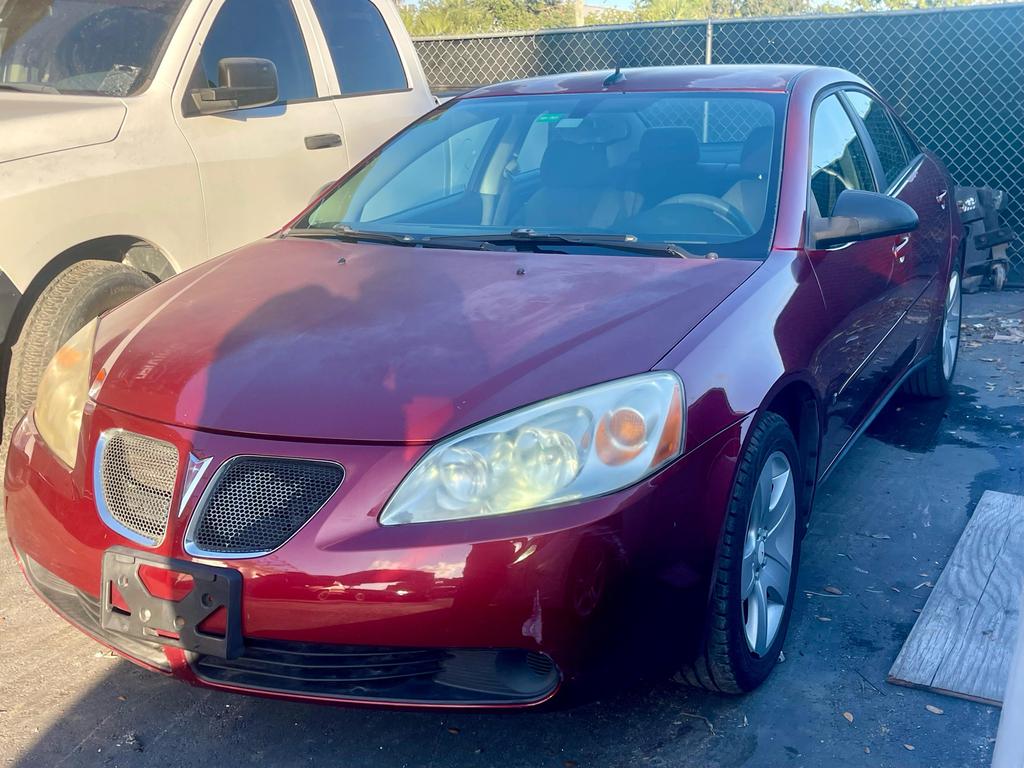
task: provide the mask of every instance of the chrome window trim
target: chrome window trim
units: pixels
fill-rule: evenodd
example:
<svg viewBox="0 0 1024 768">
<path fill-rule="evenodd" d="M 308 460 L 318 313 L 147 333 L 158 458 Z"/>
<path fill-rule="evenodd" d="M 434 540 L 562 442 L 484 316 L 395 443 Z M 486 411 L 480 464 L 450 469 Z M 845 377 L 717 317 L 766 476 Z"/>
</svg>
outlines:
<svg viewBox="0 0 1024 768">
<path fill-rule="evenodd" d="M 190 517 L 183 539 L 183 547 L 186 553 L 194 557 L 222 560 L 237 560 L 263 557 L 273 553 L 282 548 L 310 523 L 328 504 L 338 492 L 347 478 L 347 469 L 339 462 L 326 459 L 311 459 L 293 456 L 249 454 L 238 454 L 224 461 L 218 468 L 206 486 Z M 280 544 L 276 547 L 262 551 L 235 553 L 213 552 L 202 549 L 195 541 L 196 530 L 211 496 L 223 474 L 238 461 L 247 459 L 287 461 L 326 464 L 331 464 L 342 470 L 342 478 L 334 492 L 310 515 L 308 519 Z"/>
</svg>

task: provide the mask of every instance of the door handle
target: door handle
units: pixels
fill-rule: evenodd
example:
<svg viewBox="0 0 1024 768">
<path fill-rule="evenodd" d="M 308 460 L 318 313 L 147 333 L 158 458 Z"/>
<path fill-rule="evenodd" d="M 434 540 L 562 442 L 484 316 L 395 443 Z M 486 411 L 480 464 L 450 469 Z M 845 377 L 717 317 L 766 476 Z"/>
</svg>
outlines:
<svg viewBox="0 0 1024 768">
<path fill-rule="evenodd" d="M 946 207 L 946 201 L 948 194 L 948 189 L 943 189 L 936 197 L 936 201 L 940 206 L 944 211 Z"/>
<path fill-rule="evenodd" d="M 342 146 L 342 139 L 340 135 L 335 133 L 321 134 L 308 136 L 304 138 L 305 145 L 308 150 L 315 150 Z"/>
<path fill-rule="evenodd" d="M 905 262 L 905 255 L 903 251 L 910 242 L 910 236 L 903 236 L 896 241 L 893 245 L 892 250 L 893 255 L 901 264 Z"/>
</svg>

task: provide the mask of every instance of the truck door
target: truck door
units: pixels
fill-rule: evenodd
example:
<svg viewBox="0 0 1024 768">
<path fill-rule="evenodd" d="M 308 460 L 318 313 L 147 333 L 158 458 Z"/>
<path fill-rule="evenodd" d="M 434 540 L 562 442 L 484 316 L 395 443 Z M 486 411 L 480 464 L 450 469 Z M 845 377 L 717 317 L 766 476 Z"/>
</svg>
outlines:
<svg viewBox="0 0 1024 768">
<path fill-rule="evenodd" d="M 306 11 L 289 0 L 224 0 L 211 6 L 179 79 L 172 106 L 178 123 L 198 162 L 208 226 L 209 254 L 217 255 L 272 233 L 301 211 L 318 190 L 344 173 L 348 166 L 348 154 L 342 140 L 342 124 L 329 95 L 328 82 L 318 56 L 309 55 L 316 43 Z M 218 61 L 232 57 L 255 57 L 273 60 L 279 77 L 279 101 L 272 105 L 203 116 L 191 108 L 191 89 L 218 85 Z"/>
<path fill-rule="evenodd" d="M 345 137 L 352 162 L 356 162 L 375 149 L 394 134 L 433 107 L 435 103 L 429 91 L 417 56 L 394 3 L 369 0 L 303 0 L 309 3 L 314 19 L 319 22 L 320 41 L 329 67 L 328 76 L 333 93 L 341 95 L 334 103 L 339 113 L 346 133 Z"/>
</svg>

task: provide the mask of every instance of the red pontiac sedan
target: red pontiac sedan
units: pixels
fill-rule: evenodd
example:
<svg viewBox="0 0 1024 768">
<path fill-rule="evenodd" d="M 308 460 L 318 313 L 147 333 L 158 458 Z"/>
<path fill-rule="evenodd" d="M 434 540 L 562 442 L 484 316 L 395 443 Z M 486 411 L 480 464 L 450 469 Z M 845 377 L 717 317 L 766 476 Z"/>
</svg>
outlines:
<svg viewBox="0 0 1024 768">
<path fill-rule="evenodd" d="M 505 707 L 543 703 L 565 685 L 665 660 L 696 685 L 724 692 L 746 692 L 764 681 L 779 657 L 791 612 L 802 541 L 816 488 L 897 388 L 930 398 L 945 395 L 956 366 L 960 307 L 960 232 L 947 172 L 864 82 L 842 70 L 792 67 L 686 67 L 565 75 L 490 86 L 449 102 L 393 138 L 280 233 L 163 283 L 77 332 L 50 362 L 34 410 L 17 429 L 7 463 L 5 500 L 9 537 L 26 576 L 43 600 L 80 629 L 138 664 L 207 687 L 292 699 L 391 705 Z"/>
</svg>

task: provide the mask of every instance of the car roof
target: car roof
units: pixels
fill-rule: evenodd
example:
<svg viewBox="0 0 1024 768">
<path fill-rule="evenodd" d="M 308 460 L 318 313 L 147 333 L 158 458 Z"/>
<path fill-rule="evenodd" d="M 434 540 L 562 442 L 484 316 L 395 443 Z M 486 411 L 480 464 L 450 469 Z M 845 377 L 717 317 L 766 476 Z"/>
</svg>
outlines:
<svg viewBox="0 0 1024 768">
<path fill-rule="evenodd" d="M 559 74 L 505 82 L 482 87 L 465 94 L 464 98 L 536 94 L 575 93 L 601 92 L 610 90 L 626 92 L 663 91 L 731 91 L 786 92 L 799 75 L 814 70 L 824 73 L 834 73 L 837 80 L 853 80 L 858 79 L 843 70 L 820 67 L 792 65 L 696 65 L 692 66 L 670 66 L 622 69 L 620 78 L 608 87 L 604 83 L 614 70 Z"/>
</svg>

